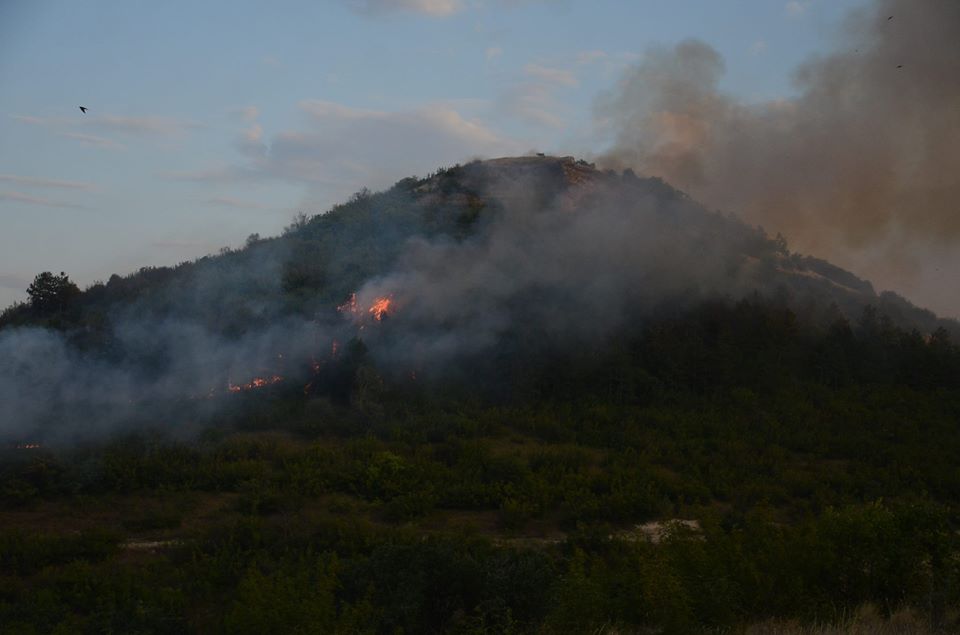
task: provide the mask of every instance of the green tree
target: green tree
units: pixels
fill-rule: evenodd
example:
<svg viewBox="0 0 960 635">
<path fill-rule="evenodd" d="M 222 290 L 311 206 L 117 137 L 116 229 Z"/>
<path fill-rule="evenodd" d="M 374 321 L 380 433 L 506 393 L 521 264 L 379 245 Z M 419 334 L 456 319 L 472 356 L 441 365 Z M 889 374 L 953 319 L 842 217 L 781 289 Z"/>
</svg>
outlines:
<svg viewBox="0 0 960 635">
<path fill-rule="evenodd" d="M 58 275 L 45 271 L 37 275 L 34 280 L 27 289 L 31 307 L 40 314 L 45 315 L 62 314 L 79 295 L 81 290 L 75 285 L 63 271 Z"/>
</svg>

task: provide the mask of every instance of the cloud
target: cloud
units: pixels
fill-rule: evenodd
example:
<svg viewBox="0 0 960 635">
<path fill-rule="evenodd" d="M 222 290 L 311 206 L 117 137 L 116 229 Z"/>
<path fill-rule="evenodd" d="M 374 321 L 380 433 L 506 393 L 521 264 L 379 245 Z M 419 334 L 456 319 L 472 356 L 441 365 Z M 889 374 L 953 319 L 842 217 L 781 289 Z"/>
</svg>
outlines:
<svg viewBox="0 0 960 635">
<path fill-rule="evenodd" d="M 238 117 L 244 121 L 251 122 L 256 120 L 261 113 L 260 109 L 257 106 L 251 105 L 246 106 L 231 108 L 229 112 L 232 116 Z"/>
<path fill-rule="evenodd" d="M 110 150 L 125 150 L 124 146 L 104 137 L 80 133 L 70 132 L 63 132 L 58 135 L 100 148 Z"/>
<path fill-rule="evenodd" d="M 268 210 L 272 208 L 270 206 L 240 198 L 224 196 L 207 198 L 204 203 L 217 206 L 256 210 Z"/>
<path fill-rule="evenodd" d="M 300 108 L 311 124 L 307 129 L 282 133 L 273 138 L 267 156 L 256 163 L 257 169 L 273 176 L 303 181 L 334 184 L 342 180 L 354 187 L 362 186 L 379 187 L 412 173 L 427 173 L 440 164 L 450 164 L 480 155 L 516 151 L 516 144 L 500 136 L 480 123 L 463 117 L 454 109 L 441 105 L 433 105 L 407 111 L 391 112 L 352 108 L 337 103 L 318 100 L 300 102 Z"/>
<path fill-rule="evenodd" d="M 549 84 L 556 84 L 562 86 L 573 87 L 577 86 L 579 82 L 573 73 L 568 70 L 548 67 L 532 63 L 524 66 L 524 73 L 529 76 Z"/>
<path fill-rule="evenodd" d="M 0 181 L 14 183 L 22 185 L 34 187 L 79 190 L 90 191 L 97 188 L 91 183 L 76 181 L 70 181 L 14 175 L 8 174 L 0 174 Z"/>
<path fill-rule="evenodd" d="M 575 88 L 580 83 L 573 71 L 567 69 L 547 66 L 535 63 L 529 63 L 523 67 L 523 76 L 505 90 L 499 101 L 499 108 L 503 113 L 535 125 L 550 128 L 562 128 L 566 121 L 557 111 L 562 109 L 562 104 L 556 94 L 559 90 Z"/>
<path fill-rule="evenodd" d="M 30 125 L 50 125 L 54 120 L 50 118 L 43 118 L 26 115 L 10 115 L 15 120 Z M 61 122 L 64 120 L 56 120 Z"/>
<path fill-rule="evenodd" d="M 485 56 L 487 60 L 492 60 L 501 56 L 503 52 L 502 48 L 498 46 L 492 46 L 487 48 L 485 52 Z"/>
<path fill-rule="evenodd" d="M 362 14 L 375 15 L 404 12 L 413 13 L 434 17 L 443 17 L 451 15 L 461 10 L 464 6 L 460 0 L 346 0 L 346 4 L 352 9 Z"/>
<path fill-rule="evenodd" d="M 79 209 L 86 209 L 82 205 L 66 202 L 50 200 L 45 198 L 37 197 L 14 191 L 0 191 L 0 201 L 9 201 L 19 203 L 24 203 L 41 206 L 62 208 Z"/>
<path fill-rule="evenodd" d="M 175 135 L 184 134 L 189 130 L 201 127 L 197 122 L 168 117 L 156 116 L 143 116 L 135 117 L 112 115 L 105 115 L 91 118 L 89 125 L 100 129 L 138 135 Z"/>
<path fill-rule="evenodd" d="M 105 114 L 101 115 L 74 117 L 40 117 L 28 115 L 12 115 L 13 119 L 26 124 L 57 130 L 79 127 L 130 135 L 155 135 L 159 136 L 182 135 L 193 129 L 203 127 L 198 122 L 170 117 L 152 115 L 142 116 L 126 116 Z M 100 139 L 71 132 L 60 132 L 65 136 L 93 143 L 97 141 L 111 143 L 109 140 Z"/>
<path fill-rule="evenodd" d="M 267 147 L 263 140 L 263 130 L 261 124 L 255 123 L 251 127 L 244 131 L 238 142 L 238 147 L 241 152 L 246 155 L 257 157 L 266 155 Z"/>
<path fill-rule="evenodd" d="M 222 167 L 207 168 L 195 170 L 173 171 L 165 171 L 160 174 L 161 177 L 169 180 L 202 183 L 213 183 L 244 180 L 246 178 L 255 178 L 257 175 L 251 171 L 237 166 L 220 166 Z"/>
<path fill-rule="evenodd" d="M 784 5 L 784 10 L 787 16 L 794 18 L 800 17 L 806 13 L 810 5 L 810 0 L 791 0 Z"/>
<path fill-rule="evenodd" d="M 521 145 L 498 134 L 480 122 L 464 116 L 449 104 L 432 104 L 405 111 L 387 111 L 359 108 L 325 100 L 304 100 L 297 105 L 305 121 L 301 127 L 280 132 L 269 137 L 257 126 L 248 129 L 238 144 L 245 161 L 236 164 L 185 171 L 169 171 L 162 174 L 163 178 L 200 183 L 248 182 L 260 180 L 279 180 L 308 186 L 307 195 L 314 204 L 331 204 L 363 187 L 379 188 L 388 186 L 403 177 L 430 173 L 439 165 L 449 165 L 481 156 L 512 154 L 522 151 Z"/>
</svg>

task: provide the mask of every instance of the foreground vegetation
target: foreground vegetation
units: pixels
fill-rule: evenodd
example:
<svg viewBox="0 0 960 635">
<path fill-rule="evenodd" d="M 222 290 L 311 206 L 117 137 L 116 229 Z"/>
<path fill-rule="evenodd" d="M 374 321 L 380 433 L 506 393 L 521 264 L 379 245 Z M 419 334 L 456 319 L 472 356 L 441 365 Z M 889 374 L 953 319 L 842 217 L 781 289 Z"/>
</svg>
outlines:
<svg viewBox="0 0 960 635">
<path fill-rule="evenodd" d="M 847 622 L 868 604 L 880 619 L 909 609 L 914 626 L 956 628 L 960 594 L 958 514 L 960 435 L 960 353 L 943 332 L 927 337 L 899 330 L 869 310 L 858 323 L 804 324 L 779 304 L 757 298 L 736 304 L 716 303 L 654 324 L 582 356 L 507 358 L 497 389 L 479 393 L 458 383 L 423 382 L 380 375 L 356 341 L 339 364 L 346 381 L 312 394 L 283 384 L 225 397 L 223 414 L 197 436 L 176 437 L 168 425 L 84 447 L 5 449 L 0 476 L 0 620 L 6 632 L 405 632 L 672 632 L 780 629 Z"/>
</svg>

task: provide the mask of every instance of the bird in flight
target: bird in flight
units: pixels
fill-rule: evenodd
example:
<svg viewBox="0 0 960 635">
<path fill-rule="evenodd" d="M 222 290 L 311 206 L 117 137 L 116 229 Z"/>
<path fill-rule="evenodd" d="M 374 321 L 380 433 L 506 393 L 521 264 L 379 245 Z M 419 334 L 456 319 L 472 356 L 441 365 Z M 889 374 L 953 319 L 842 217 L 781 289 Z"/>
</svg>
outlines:
<svg viewBox="0 0 960 635">
<path fill-rule="evenodd" d="M 887 18 L 888 21 L 893 19 L 894 16 L 892 15 Z"/>
<path fill-rule="evenodd" d="M 86 108 L 88 107 L 80 106 L 79 105 L 79 109 L 85 114 L 88 109 Z"/>
</svg>

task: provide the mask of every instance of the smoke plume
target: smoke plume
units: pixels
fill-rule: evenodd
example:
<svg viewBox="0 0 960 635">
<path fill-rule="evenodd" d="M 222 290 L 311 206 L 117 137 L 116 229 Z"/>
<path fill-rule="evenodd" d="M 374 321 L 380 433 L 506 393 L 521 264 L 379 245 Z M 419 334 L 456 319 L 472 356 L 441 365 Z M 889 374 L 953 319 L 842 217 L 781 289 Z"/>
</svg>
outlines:
<svg viewBox="0 0 960 635">
<path fill-rule="evenodd" d="M 598 99 L 597 116 L 615 131 L 616 143 L 602 162 L 613 167 L 632 167 L 642 173 L 660 176 L 709 205 L 741 214 L 747 221 L 787 235 L 793 247 L 824 256 L 886 286 L 907 292 L 913 299 L 938 310 L 960 315 L 960 296 L 946 271 L 960 276 L 960 212 L 960 4 L 954 0 L 879 0 L 850 14 L 843 27 L 844 38 L 833 54 L 812 59 L 795 70 L 796 97 L 757 105 L 743 103 L 717 89 L 725 65 L 720 55 L 705 43 L 689 40 L 672 48 L 653 50 L 624 75 L 616 89 Z"/>
</svg>

